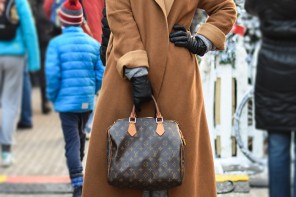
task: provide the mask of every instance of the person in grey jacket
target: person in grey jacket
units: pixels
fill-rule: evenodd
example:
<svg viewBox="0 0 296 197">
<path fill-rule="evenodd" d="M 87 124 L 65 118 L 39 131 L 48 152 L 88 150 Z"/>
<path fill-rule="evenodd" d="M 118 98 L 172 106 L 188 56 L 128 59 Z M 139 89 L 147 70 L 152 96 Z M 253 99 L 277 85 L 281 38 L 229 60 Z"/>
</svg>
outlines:
<svg viewBox="0 0 296 197">
<path fill-rule="evenodd" d="M 258 16 L 260 23 L 260 28 L 262 35 L 262 44 L 258 55 L 257 70 L 255 89 L 255 113 L 256 127 L 268 131 L 268 148 L 269 190 L 270 197 L 291 197 L 291 170 L 290 166 L 291 160 L 290 151 L 291 145 L 292 131 L 296 131 L 296 14 L 296 0 L 246 0 L 245 5 L 246 10 L 252 14 Z M 294 180 L 294 197 L 295 195 L 296 184 Z"/>
<path fill-rule="evenodd" d="M 32 14 L 29 6 L 27 0 L 15 0 L 13 6 L 8 8 L 7 9 L 11 9 L 10 12 L 5 12 L 0 10 L 0 16 L 4 13 L 11 13 L 11 18 L 15 19 L 18 25 L 16 29 L 15 36 L 9 40 L 5 39 L 0 39 L 0 98 L 2 117 L 0 124 L 0 137 L 2 166 L 9 167 L 13 162 L 12 148 L 13 140 L 13 134 L 16 128 L 16 124 L 20 109 L 22 91 L 23 75 L 25 64 L 25 56 L 28 56 L 28 68 L 30 72 L 38 71 L 40 67 L 39 50 L 36 30 L 34 24 Z M 6 9 L 6 2 L 11 0 L 7 0 L 5 1 L 0 1 L 1 6 L 0 7 Z"/>
</svg>

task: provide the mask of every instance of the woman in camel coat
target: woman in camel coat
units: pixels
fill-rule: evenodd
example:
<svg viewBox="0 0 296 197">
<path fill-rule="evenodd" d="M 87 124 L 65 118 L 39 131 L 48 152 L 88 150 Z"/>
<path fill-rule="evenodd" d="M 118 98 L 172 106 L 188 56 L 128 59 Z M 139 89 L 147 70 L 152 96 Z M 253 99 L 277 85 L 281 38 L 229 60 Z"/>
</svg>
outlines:
<svg viewBox="0 0 296 197">
<path fill-rule="evenodd" d="M 169 190 L 169 197 L 215 197 L 216 193 L 213 159 L 205 111 L 199 68 L 194 54 L 184 47 L 177 47 L 175 43 L 170 40 L 170 35 L 176 24 L 184 26 L 188 30 L 195 12 L 196 8 L 205 9 L 209 16 L 207 22 L 200 27 L 197 33 L 210 41 L 217 50 L 224 50 L 225 36 L 231 29 L 236 17 L 235 5 L 232 0 L 106 0 L 109 26 L 112 32 L 107 52 L 107 64 L 102 86 L 96 108 L 92 133 L 90 141 L 83 192 L 83 197 L 142 197 L 143 191 L 120 189 L 109 185 L 107 181 L 107 129 L 116 119 L 129 117 L 133 104 L 133 85 L 126 77 L 126 69 L 132 69 L 144 67 L 148 70 L 149 79 L 153 92 L 164 118 L 177 121 L 186 140 L 185 155 L 185 175 L 182 185 Z M 141 106 L 141 111 L 137 116 L 154 116 L 153 102 L 149 102 Z"/>
</svg>

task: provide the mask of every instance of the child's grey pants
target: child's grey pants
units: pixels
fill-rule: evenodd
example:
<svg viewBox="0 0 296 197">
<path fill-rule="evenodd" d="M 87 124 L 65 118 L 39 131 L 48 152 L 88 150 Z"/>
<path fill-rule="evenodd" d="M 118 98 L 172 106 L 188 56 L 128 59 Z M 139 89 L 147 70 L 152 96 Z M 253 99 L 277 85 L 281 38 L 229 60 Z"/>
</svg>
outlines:
<svg viewBox="0 0 296 197">
<path fill-rule="evenodd" d="M 0 55 L 0 121 L 0 145 L 11 145 L 13 141 L 13 134 L 16 129 L 16 124 L 19 117 L 20 108 L 22 93 L 23 80 L 24 66 L 25 68 L 24 60 L 24 56 L 8 56 Z"/>
</svg>

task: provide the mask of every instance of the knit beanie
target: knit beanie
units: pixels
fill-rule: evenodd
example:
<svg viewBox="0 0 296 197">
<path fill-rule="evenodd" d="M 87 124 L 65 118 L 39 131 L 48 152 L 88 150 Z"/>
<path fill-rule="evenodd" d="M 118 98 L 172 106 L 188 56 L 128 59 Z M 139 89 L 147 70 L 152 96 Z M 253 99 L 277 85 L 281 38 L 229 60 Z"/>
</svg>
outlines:
<svg viewBox="0 0 296 197">
<path fill-rule="evenodd" d="M 83 10 L 81 5 L 78 0 L 66 0 L 60 8 L 58 12 L 59 18 L 62 25 L 67 27 L 68 26 L 79 26 L 82 24 L 83 20 Z"/>
</svg>

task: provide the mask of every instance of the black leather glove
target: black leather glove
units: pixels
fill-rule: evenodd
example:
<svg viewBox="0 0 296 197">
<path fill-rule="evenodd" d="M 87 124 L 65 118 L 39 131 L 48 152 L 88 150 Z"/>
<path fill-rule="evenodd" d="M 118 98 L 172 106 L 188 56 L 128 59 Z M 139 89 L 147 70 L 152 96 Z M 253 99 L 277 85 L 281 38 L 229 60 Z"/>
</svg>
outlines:
<svg viewBox="0 0 296 197">
<path fill-rule="evenodd" d="M 141 111 L 140 105 L 145 102 L 147 102 L 151 100 L 152 98 L 152 92 L 151 85 L 147 74 L 144 76 L 131 78 L 131 82 L 133 91 L 133 101 L 137 112 Z"/>
<path fill-rule="evenodd" d="M 203 41 L 198 37 L 195 37 L 191 36 L 190 32 L 186 30 L 187 29 L 183 26 L 179 25 L 174 25 L 174 28 L 173 26 L 174 31 L 170 33 L 170 41 L 174 43 L 176 47 L 177 46 L 180 47 L 184 47 L 188 49 L 191 53 L 196 54 L 200 56 L 202 56 L 206 53 L 207 49 L 207 47 Z"/>
</svg>

